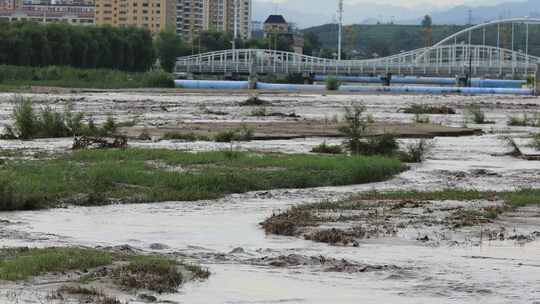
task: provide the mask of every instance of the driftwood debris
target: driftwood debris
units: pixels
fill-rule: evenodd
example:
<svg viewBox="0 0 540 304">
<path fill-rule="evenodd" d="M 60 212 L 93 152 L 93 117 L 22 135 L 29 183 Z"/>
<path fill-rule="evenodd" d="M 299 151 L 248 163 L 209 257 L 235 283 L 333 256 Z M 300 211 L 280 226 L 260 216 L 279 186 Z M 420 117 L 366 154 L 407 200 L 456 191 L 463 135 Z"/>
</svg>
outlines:
<svg viewBox="0 0 540 304">
<path fill-rule="evenodd" d="M 113 138 L 95 137 L 83 136 L 79 136 L 74 138 L 72 149 L 74 150 L 85 149 L 97 149 L 120 148 L 127 148 L 128 142 L 127 137 L 123 136 L 117 136 Z"/>
</svg>

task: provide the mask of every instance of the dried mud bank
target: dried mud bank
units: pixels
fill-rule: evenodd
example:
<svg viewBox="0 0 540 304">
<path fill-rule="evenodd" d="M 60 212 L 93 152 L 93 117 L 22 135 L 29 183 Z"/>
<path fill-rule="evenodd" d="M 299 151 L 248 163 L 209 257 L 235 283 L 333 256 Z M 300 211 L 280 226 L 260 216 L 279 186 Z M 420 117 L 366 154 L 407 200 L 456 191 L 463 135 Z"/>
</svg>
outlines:
<svg viewBox="0 0 540 304">
<path fill-rule="evenodd" d="M 259 224 L 273 215 L 307 203 L 340 202 L 362 193 L 397 191 L 434 191 L 452 188 L 475 189 L 488 192 L 540 187 L 540 162 L 523 160 L 506 154 L 512 150 L 505 142 L 504 136 L 526 136 L 537 128 L 506 126 L 507 116 L 540 112 L 539 99 L 516 97 L 454 96 L 358 96 L 342 95 L 322 96 L 297 94 L 260 96 L 269 102 L 268 112 L 294 113 L 301 118 L 251 116 L 252 108 L 238 106 L 248 95 L 187 94 L 179 96 L 146 92 L 117 92 L 108 94 L 96 93 L 34 95 L 37 99 L 46 98 L 51 106 L 61 108 L 71 98 L 76 110 L 88 112 L 98 120 L 105 120 L 107 113 L 112 113 L 121 121 L 135 121 L 134 129 L 179 127 L 183 122 L 248 123 L 281 122 L 288 123 L 305 119 L 332 120 L 334 115 L 342 115 L 343 106 L 364 103 L 377 122 L 410 123 L 415 117 L 398 110 L 414 103 L 449 106 L 457 110 L 455 115 L 434 114 L 429 116 L 432 122 L 458 127 L 463 126 L 465 104 L 479 103 L 493 125 L 477 125 L 467 122 L 468 127 L 484 129 L 485 135 L 458 137 L 434 137 L 433 148 L 425 161 L 387 181 L 362 185 L 261 191 L 230 195 L 220 199 L 184 203 L 174 202 L 94 207 L 70 207 L 50 210 L 0 213 L 1 246 L 115 246 L 125 244 L 146 254 L 157 253 L 184 257 L 208 267 L 213 274 L 208 280 L 184 285 L 179 293 L 161 294 L 158 300 L 179 303 L 499 303 L 535 303 L 540 301 L 538 287 L 540 272 L 539 210 L 535 205 L 503 211 L 504 201 L 499 197 L 473 199 L 368 200 L 358 207 L 338 211 L 321 209 L 317 216 L 333 219 L 301 227 L 290 236 L 266 234 Z M 236 142 L 232 145 L 234 149 L 294 153 L 306 153 L 324 140 L 336 145 L 342 140 L 318 137 L 283 140 Z M 47 139 L 27 142 L 0 141 L 3 151 L 29 154 L 68 152 L 72 139 Z M 230 149 L 231 143 L 197 142 L 154 140 L 130 140 L 130 146 L 195 151 Z M 55 289 L 48 288 L 48 284 L 27 284 L 0 285 L 0 302 L 15 291 L 21 303 L 35 303 Z M 303 238 L 334 240 L 332 229 L 358 234 L 344 236 L 348 246 L 338 242 L 332 246 Z M 12 105 L 0 102 L 0 117 L 8 122 Z M 131 303 L 140 303 L 140 299 L 124 298 Z M 406 145 L 412 139 L 401 139 L 399 144 Z"/>
</svg>

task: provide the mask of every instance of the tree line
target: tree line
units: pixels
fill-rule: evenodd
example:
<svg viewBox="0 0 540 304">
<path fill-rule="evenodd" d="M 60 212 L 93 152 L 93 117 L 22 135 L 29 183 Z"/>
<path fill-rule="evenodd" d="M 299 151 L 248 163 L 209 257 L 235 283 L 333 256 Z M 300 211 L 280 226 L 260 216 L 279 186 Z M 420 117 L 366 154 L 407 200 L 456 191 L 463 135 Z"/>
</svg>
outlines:
<svg viewBox="0 0 540 304">
<path fill-rule="evenodd" d="M 61 24 L 41 24 L 22 22 L 0 24 L 0 64 L 7 65 L 36 66 L 36 67 L 53 65 L 62 66 L 70 66 L 78 68 L 104 68 L 128 71 L 147 71 L 155 61 L 156 55 L 151 34 L 146 30 L 134 28 L 90 27 L 76 26 Z"/>
<path fill-rule="evenodd" d="M 133 27 L 115 28 L 108 26 L 91 26 L 87 27 L 64 24 L 42 24 L 26 22 L 4 23 L 0 22 L 0 65 L 29 66 L 35 67 L 58 66 L 70 66 L 75 68 L 94 69 L 112 69 L 133 72 L 148 71 L 158 59 L 163 69 L 169 72 L 173 70 L 176 58 L 182 56 L 232 48 L 233 37 L 231 33 L 210 30 L 201 32 L 190 41 L 185 41 L 178 37 L 174 31 L 163 31 L 154 39 L 148 30 Z M 273 49 L 284 51 L 292 51 L 293 39 L 285 35 L 278 35 L 265 38 L 245 40 L 239 39 L 235 40 L 236 48 L 250 48 Z M 307 50 L 310 55 L 314 48 L 320 47 L 315 35 L 308 35 L 306 42 Z"/>
</svg>

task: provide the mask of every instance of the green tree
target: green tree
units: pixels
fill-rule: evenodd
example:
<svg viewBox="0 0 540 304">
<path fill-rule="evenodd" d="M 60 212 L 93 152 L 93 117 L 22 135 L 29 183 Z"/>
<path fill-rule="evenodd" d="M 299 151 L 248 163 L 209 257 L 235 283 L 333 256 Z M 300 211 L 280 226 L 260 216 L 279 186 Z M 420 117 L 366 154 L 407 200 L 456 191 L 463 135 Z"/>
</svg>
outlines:
<svg viewBox="0 0 540 304">
<path fill-rule="evenodd" d="M 174 68 L 176 62 L 176 58 L 181 55 L 182 55 L 184 48 L 183 44 L 181 40 L 174 31 L 164 31 L 160 33 L 156 42 L 156 47 L 159 60 L 161 65 L 164 70 L 168 72 L 172 72 Z"/>
</svg>

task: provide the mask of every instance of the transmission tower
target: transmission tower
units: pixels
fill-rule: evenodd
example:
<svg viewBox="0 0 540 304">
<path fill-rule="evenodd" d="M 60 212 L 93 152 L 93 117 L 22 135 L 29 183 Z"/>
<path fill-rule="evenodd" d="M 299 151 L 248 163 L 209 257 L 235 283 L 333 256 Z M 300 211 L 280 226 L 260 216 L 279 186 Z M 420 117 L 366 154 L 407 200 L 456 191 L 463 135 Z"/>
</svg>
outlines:
<svg viewBox="0 0 540 304">
<path fill-rule="evenodd" d="M 343 0 L 339 0 L 338 9 L 338 55 L 338 60 L 341 60 L 342 41 L 342 37 L 343 17 Z"/>
</svg>

